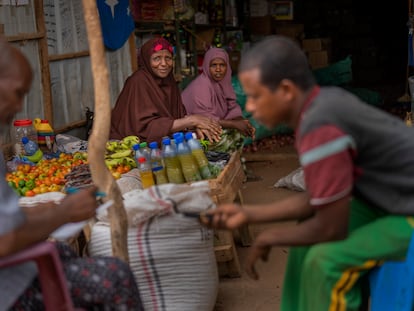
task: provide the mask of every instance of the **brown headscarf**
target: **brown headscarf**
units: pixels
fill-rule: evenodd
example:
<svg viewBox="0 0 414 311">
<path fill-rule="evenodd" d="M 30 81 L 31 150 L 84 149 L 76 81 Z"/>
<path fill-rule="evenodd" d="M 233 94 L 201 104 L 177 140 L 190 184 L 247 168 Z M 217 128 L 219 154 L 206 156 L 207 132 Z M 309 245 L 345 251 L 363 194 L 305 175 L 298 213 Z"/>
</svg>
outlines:
<svg viewBox="0 0 414 311">
<path fill-rule="evenodd" d="M 149 142 L 154 141 L 160 142 L 163 136 L 169 135 L 174 120 L 184 117 L 186 113 L 182 103 L 179 89 L 172 72 L 165 78 L 160 78 L 153 73 L 150 63 L 150 58 L 153 53 L 164 49 L 172 52 L 172 48 L 168 41 L 162 38 L 154 38 L 147 41 L 141 48 L 139 55 L 139 69 L 127 79 L 123 88 L 112 111 L 110 139 L 121 139 L 126 136 L 131 135 L 136 135 L 143 141 Z"/>
</svg>

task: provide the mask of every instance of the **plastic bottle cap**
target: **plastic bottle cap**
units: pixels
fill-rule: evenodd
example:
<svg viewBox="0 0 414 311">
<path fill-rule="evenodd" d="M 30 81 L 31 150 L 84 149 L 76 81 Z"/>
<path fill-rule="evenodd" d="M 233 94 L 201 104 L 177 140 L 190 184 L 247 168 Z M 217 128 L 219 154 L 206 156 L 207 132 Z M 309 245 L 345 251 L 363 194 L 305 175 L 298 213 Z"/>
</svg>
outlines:
<svg viewBox="0 0 414 311">
<path fill-rule="evenodd" d="M 175 143 L 178 144 L 183 142 L 184 141 L 182 136 L 179 136 L 175 138 Z"/>
<path fill-rule="evenodd" d="M 187 132 L 185 135 L 185 139 L 188 140 L 193 139 L 193 133 L 191 132 Z"/>
<path fill-rule="evenodd" d="M 21 140 L 23 144 L 27 144 L 29 141 L 30 140 L 26 137 L 22 137 L 22 139 Z"/>
<path fill-rule="evenodd" d="M 139 157 L 138 161 L 140 162 L 138 163 L 145 163 L 146 162 L 146 158 L 144 157 Z"/>
<path fill-rule="evenodd" d="M 32 120 L 28 119 L 22 119 L 20 120 L 15 120 L 13 124 L 15 125 L 13 126 L 27 126 L 32 125 Z"/>
<path fill-rule="evenodd" d="M 134 145 L 133 146 L 133 150 L 135 150 L 135 151 L 140 149 L 140 144 L 136 144 Z"/>
<path fill-rule="evenodd" d="M 176 142 L 177 140 L 177 138 L 184 138 L 184 134 L 181 132 L 177 132 L 173 134 L 173 137 Z"/>
<path fill-rule="evenodd" d="M 143 148 L 147 147 L 147 142 L 142 142 L 141 144 L 140 142 L 140 147 Z"/>
<path fill-rule="evenodd" d="M 171 143 L 171 142 L 170 138 L 164 138 L 162 141 L 163 144 L 166 145 L 170 145 Z"/>
<path fill-rule="evenodd" d="M 149 145 L 150 148 L 153 149 L 158 148 L 158 144 L 155 140 L 153 143 L 152 141 Z"/>
</svg>

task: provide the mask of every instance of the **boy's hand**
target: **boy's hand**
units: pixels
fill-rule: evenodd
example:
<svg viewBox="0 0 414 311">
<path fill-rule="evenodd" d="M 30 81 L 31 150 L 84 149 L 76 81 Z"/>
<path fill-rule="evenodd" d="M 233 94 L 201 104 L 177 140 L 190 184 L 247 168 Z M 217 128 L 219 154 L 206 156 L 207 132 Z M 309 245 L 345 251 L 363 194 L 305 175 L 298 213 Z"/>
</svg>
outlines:
<svg viewBox="0 0 414 311">
<path fill-rule="evenodd" d="M 205 215 L 201 215 L 200 219 L 202 224 L 212 228 L 221 229 L 228 229 L 230 230 L 235 229 L 247 223 L 248 219 L 247 215 L 244 209 L 240 205 L 236 204 L 222 204 L 215 209 L 208 211 Z"/>
<path fill-rule="evenodd" d="M 253 244 L 250 249 L 246 260 L 245 269 L 246 273 L 253 279 L 258 281 L 259 277 L 255 267 L 256 260 L 260 259 L 265 262 L 269 259 L 268 258 L 271 248 L 271 246 L 261 246 L 256 240 Z"/>
</svg>

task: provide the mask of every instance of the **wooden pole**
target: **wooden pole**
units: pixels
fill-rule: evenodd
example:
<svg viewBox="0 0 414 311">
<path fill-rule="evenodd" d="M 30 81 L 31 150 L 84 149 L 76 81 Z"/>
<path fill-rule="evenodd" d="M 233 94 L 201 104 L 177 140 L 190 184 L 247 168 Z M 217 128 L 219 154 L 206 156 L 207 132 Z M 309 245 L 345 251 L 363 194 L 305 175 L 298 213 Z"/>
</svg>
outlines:
<svg viewBox="0 0 414 311">
<path fill-rule="evenodd" d="M 40 60 L 41 72 L 41 79 L 43 96 L 44 108 L 44 118 L 48 120 L 52 127 L 54 126 L 54 120 L 52 100 L 51 79 L 50 74 L 50 70 L 48 58 L 48 48 L 47 41 L 45 20 L 43 8 L 43 0 L 35 1 L 35 12 L 37 27 L 37 32 L 44 34 L 38 41 L 38 48 Z"/>
<path fill-rule="evenodd" d="M 137 54 L 136 38 L 135 33 L 135 29 L 131 34 L 128 39 L 129 49 L 131 57 L 131 66 L 132 72 L 134 72 L 138 69 Z M 133 6 L 133 0 L 129 0 L 129 6 L 131 10 Z"/>
<path fill-rule="evenodd" d="M 106 166 L 104 160 L 106 144 L 109 138 L 111 110 L 109 88 L 109 77 L 102 37 L 102 33 L 96 4 L 96 0 L 82 0 L 87 33 L 90 53 L 93 79 L 94 83 L 95 105 L 95 111 L 93 127 L 88 143 L 88 158 L 93 181 L 99 188 L 107 193 L 107 199 L 111 199 L 115 202 L 108 210 L 110 220 L 112 248 L 113 255 L 128 262 L 129 260 L 127 242 L 127 232 L 128 224 L 125 210 L 123 205 L 121 192 L 115 180 Z"/>
</svg>

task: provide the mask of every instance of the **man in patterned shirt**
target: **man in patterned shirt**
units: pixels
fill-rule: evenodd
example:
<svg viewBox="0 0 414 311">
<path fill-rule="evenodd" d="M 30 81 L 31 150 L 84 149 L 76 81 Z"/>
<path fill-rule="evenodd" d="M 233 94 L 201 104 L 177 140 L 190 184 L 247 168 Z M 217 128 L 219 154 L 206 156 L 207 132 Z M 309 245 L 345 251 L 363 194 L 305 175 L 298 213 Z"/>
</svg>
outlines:
<svg viewBox="0 0 414 311">
<path fill-rule="evenodd" d="M 296 225 L 275 227 L 264 231 L 257 236 L 247 259 L 247 271 L 254 279 L 259 278 L 254 266 L 258 259 L 266 260 L 272 246 L 291 246 L 284 284 L 281 311 L 294 311 L 357 310 L 361 304 L 360 279 L 365 273 L 385 260 L 405 258 L 413 230 L 414 200 L 414 130 L 405 126 L 401 120 L 363 102 L 349 92 L 337 87 L 318 87 L 308 64 L 306 56 L 296 44 L 288 38 L 272 36 L 255 45 L 243 56 L 239 71 L 239 77 L 247 96 L 246 109 L 257 120 L 270 128 L 282 123 L 289 124 L 296 132 L 296 147 L 304 173 L 307 191 L 292 196 L 280 201 L 262 205 L 239 206 L 235 204 L 220 205 L 214 212 L 212 221 L 202 218 L 204 224 L 219 228 L 233 229 L 243 224 L 276 221 L 297 220 Z"/>
<path fill-rule="evenodd" d="M 3 155 L 0 151 L 0 258 L 14 253 L 47 239 L 49 234 L 65 223 L 83 221 L 95 216 L 97 205 L 95 193 L 96 187 L 82 190 L 75 194 L 66 196 L 60 204 L 51 203 L 43 203 L 26 209 L 19 206 L 18 197 L 5 181 L 6 169 Z M 133 275 L 127 263 L 117 258 L 102 257 L 98 258 L 81 258 L 68 246 L 58 242 L 57 246 L 74 306 L 96 310 L 142 310 L 141 302 L 138 289 Z M 0 36 L 0 135 L 10 124 L 16 113 L 22 110 L 23 101 L 30 88 L 33 76 L 32 70 L 28 61 L 21 51 L 9 44 L 4 38 Z M 8 268 L 0 269 L 0 310 L 45 310 L 35 263 L 29 262 Z"/>
</svg>

